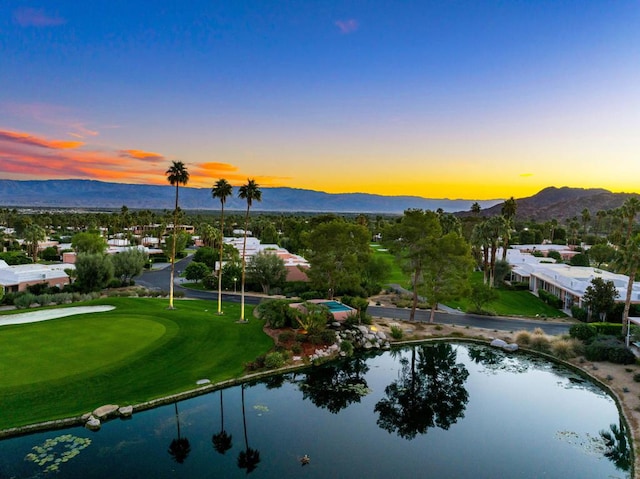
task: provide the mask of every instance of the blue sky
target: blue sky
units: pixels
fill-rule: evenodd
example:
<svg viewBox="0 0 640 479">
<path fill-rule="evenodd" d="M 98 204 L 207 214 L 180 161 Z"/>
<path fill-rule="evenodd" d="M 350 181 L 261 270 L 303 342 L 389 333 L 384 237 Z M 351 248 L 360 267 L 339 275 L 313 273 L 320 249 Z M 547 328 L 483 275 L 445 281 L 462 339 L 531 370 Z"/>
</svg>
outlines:
<svg viewBox="0 0 640 479">
<path fill-rule="evenodd" d="M 184 161 L 191 173 L 191 186 L 209 186 L 221 176 L 238 185 L 251 176 L 264 186 L 288 186 L 335 192 L 362 191 L 371 193 L 478 199 L 528 196 L 547 186 L 605 187 L 614 191 L 636 191 L 640 172 L 640 1 L 569 1 L 272 2 L 213 1 L 161 2 L 6 1 L 0 7 L 0 175 L 12 179 L 87 178 L 134 183 L 167 183 L 163 173 L 172 160 Z"/>
</svg>

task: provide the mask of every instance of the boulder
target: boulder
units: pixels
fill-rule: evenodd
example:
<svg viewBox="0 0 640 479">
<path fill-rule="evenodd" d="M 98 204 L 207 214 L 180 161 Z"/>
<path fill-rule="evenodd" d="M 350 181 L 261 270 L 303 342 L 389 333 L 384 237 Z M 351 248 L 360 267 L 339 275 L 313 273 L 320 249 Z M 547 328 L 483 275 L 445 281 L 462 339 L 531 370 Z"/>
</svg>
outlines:
<svg viewBox="0 0 640 479">
<path fill-rule="evenodd" d="M 380 338 L 382 340 L 386 340 L 387 338 L 384 332 L 382 331 L 378 331 L 377 334 L 378 338 Z"/>
<path fill-rule="evenodd" d="M 119 405 L 108 404 L 110 405 L 105 405 L 98 408 L 93 411 L 92 415 L 99 419 L 104 419 L 115 415 L 119 408 Z"/>
<path fill-rule="evenodd" d="M 92 415 L 91 414 L 85 423 L 85 427 L 88 429 L 95 431 L 99 430 L 101 426 L 101 422 L 99 419 Z"/>
<path fill-rule="evenodd" d="M 122 417 L 128 417 L 132 416 L 133 410 L 133 406 L 129 405 L 129 406 L 120 407 L 118 410 L 119 415 Z"/>
<path fill-rule="evenodd" d="M 504 350 L 507 351 L 512 352 L 517 351 L 519 347 L 518 344 L 514 343 L 510 343 L 503 347 Z"/>
<path fill-rule="evenodd" d="M 504 348 L 507 344 L 506 341 L 499 339 L 495 339 L 491 341 L 490 345 L 494 347 Z"/>
</svg>

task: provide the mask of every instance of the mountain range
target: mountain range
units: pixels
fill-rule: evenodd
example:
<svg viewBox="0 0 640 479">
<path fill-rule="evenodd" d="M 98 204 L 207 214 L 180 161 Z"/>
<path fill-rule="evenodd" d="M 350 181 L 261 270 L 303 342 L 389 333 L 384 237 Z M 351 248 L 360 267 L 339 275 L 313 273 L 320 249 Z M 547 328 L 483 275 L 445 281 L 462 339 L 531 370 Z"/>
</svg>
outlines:
<svg viewBox="0 0 640 479">
<path fill-rule="evenodd" d="M 119 209 L 124 205 L 133 209 L 172 210 L 175 203 L 175 187 L 168 185 L 148 185 L 113 183 L 90 180 L 34 180 L 30 181 L 0 180 L 0 207 L 49 207 Z M 469 209 L 474 201 L 457 199 L 430 199 L 414 196 L 386 196 L 362 193 L 333 194 L 310 190 L 282 187 L 261 187 L 262 201 L 253 203 L 252 210 L 276 212 L 321 212 L 401 214 L 405 209 L 414 208 L 429 210 L 441 209 L 446 212 L 454 212 Z M 186 210 L 218 210 L 221 202 L 212 198 L 210 188 L 179 187 L 179 206 Z M 227 199 L 225 208 L 232 210 L 246 210 L 246 202 L 234 196 Z M 502 199 L 478 201 L 484 209 L 502 203 Z"/>
<path fill-rule="evenodd" d="M 91 180 L 0 180 L 0 207 L 8 208 L 21 207 L 44 208 L 119 209 L 124 205 L 133 209 L 172 210 L 175 202 L 175 188 L 170 185 L 145 185 L 114 183 Z M 471 215 L 470 209 L 475 200 L 449 199 L 432 199 L 415 196 L 389 196 L 361 193 L 334 194 L 317 191 L 284 187 L 262 187 L 262 201 L 253 203 L 253 211 L 278 212 L 318 212 L 400 214 L 406 209 L 416 208 L 434 211 L 438 209 L 463 216 Z M 553 218 L 560 220 L 580 216 L 585 207 L 593 214 L 598 211 L 618 208 L 631 196 L 640 198 L 637 193 L 613 193 L 604 189 L 591 188 L 549 187 L 530 197 L 516 198 L 518 219 L 542 221 Z M 220 202 L 212 198 L 210 188 L 181 187 L 179 191 L 180 207 L 186 210 L 219 210 Z M 500 213 L 504 199 L 477 200 L 481 208 L 480 216 L 491 216 Z M 226 208 L 230 210 L 245 210 L 246 202 L 234 196 L 227 199 Z"/>
</svg>

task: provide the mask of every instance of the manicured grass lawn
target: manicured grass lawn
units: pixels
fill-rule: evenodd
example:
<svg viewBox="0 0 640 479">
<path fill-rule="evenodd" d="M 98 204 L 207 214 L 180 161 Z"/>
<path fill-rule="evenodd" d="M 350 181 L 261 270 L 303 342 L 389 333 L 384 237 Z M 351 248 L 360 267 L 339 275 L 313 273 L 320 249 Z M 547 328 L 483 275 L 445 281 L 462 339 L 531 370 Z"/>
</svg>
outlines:
<svg viewBox="0 0 640 479">
<path fill-rule="evenodd" d="M 484 306 L 485 310 L 491 311 L 498 315 L 530 317 L 545 317 L 554 318 L 567 317 L 562 311 L 553 308 L 528 291 L 522 291 L 497 289 L 499 299 Z M 461 298 L 460 300 L 447 302 L 447 306 L 460 309 L 462 311 L 466 311 L 472 307 L 471 302 L 466 298 Z M 471 282 L 482 282 L 482 272 L 473 272 Z"/>
<path fill-rule="evenodd" d="M 390 253 L 384 249 L 382 245 L 373 242 L 370 246 L 374 253 L 374 255 L 380 258 L 385 262 L 387 274 L 385 281 L 386 284 L 399 284 L 406 287 L 410 282 L 405 273 L 403 273 L 397 262 L 396 258 Z"/>
<path fill-rule="evenodd" d="M 237 324 L 240 305 L 224 304 L 225 316 L 216 316 L 216 304 L 209 301 L 175 300 L 176 310 L 167 310 L 167 299 L 127 298 L 106 298 L 84 304 L 109 304 L 117 307 L 113 311 L 74 316 L 36 323 L 0 327 L 0 403 L 3 412 L 0 416 L 0 429 L 81 414 L 107 403 L 124 405 L 137 403 L 194 388 L 199 379 L 207 378 L 214 382 L 241 376 L 245 363 L 268 351 L 273 345 L 272 340 L 262 332 L 262 322 L 252 317 L 252 307 L 247 308 L 248 324 Z"/>
</svg>

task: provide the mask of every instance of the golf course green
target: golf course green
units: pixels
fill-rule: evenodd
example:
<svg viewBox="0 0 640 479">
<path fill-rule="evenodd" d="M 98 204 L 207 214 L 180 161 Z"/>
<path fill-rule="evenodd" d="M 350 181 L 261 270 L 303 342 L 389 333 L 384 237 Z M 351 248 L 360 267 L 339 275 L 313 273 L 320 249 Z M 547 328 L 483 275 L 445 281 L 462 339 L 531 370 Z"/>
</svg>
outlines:
<svg viewBox="0 0 640 479">
<path fill-rule="evenodd" d="M 124 405 L 134 404 L 196 388 L 198 380 L 207 379 L 216 382 L 241 376 L 244 370 L 244 364 L 267 352 L 274 344 L 262 330 L 262 322 L 252 317 L 250 307 L 247 316 L 251 320 L 246 324 L 238 324 L 239 305 L 224 304 L 224 315 L 218 317 L 216 302 L 195 300 L 177 300 L 176 309 L 170 310 L 166 299 L 144 298 L 102 298 L 81 305 L 111 305 L 116 308 L 110 311 L 77 315 L 40 322 L 0 327 L 0 402 L 3 412 L 0 416 L 0 430 L 50 420 L 78 415 L 108 403 Z"/>
</svg>

